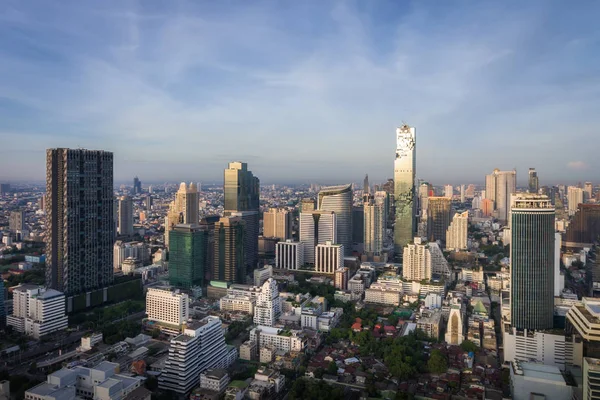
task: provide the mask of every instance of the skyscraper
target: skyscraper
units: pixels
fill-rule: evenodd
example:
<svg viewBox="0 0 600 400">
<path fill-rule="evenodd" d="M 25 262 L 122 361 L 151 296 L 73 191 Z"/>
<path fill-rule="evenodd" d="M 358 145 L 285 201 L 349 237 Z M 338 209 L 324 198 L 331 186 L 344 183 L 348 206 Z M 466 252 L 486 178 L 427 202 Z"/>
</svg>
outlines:
<svg viewBox="0 0 600 400">
<path fill-rule="evenodd" d="M 449 198 L 447 199 L 452 199 L 453 197 L 453 192 L 454 190 L 452 185 L 445 185 L 444 190 L 444 197 Z"/>
<path fill-rule="evenodd" d="M 370 195 L 366 197 L 366 200 L 363 206 L 364 210 L 364 251 L 367 255 L 380 256 L 382 253 L 385 235 L 387 216 L 387 206 L 386 208 L 387 193 L 379 190 L 374 196 Z"/>
<path fill-rule="evenodd" d="M 573 186 L 569 186 L 567 195 L 568 205 L 568 209 L 569 215 L 574 215 L 578 208 L 579 204 L 584 204 L 583 191 L 581 188 Z"/>
<path fill-rule="evenodd" d="M 227 216 L 235 212 L 256 212 L 256 214 L 244 214 L 244 220 L 246 223 L 245 245 L 246 249 L 244 256 L 244 264 L 250 269 L 256 268 L 258 257 L 259 215 L 260 181 L 248 170 L 247 163 L 239 162 L 230 162 L 227 169 L 224 170 L 224 215 Z M 256 221 L 249 221 L 252 217 Z"/>
<path fill-rule="evenodd" d="M 5 302 L 5 293 L 4 282 L 0 276 L 0 329 L 4 329 L 6 325 L 6 315 L 7 317 Z"/>
<path fill-rule="evenodd" d="M 444 197 L 429 197 L 428 202 L 428 216 L 427 221 L 428 235 L 429 241 L 435 241 L 439 240 L 445 243 L 446 239 L 446 232 L 450 224 L 451 218 L 451 199 Z"/>
<path fill-rule="evenodd" d="M 446 248 L 449 250 L 467 250 L 468 224 L 468 211 L 463 212 L 455 214 L 449 227 L 446 234 Z"/>
<path fill-rule="evenodd" d="M 529 193 L 532 193 L 537 194 L 539 190 L 539 181 L 537 173 L 535 169 L 536 168 L 529 168 L 529 172 L 528 189 Z"/>
<path fill-rule="evenodd" d="M 368 174 L 366 174 L 364 179 L 363 186 L 363 194 L 369 194 L 370 192 L 370 188 Z"/>
<path fill-rule="evenodd" d="M 135 194 L 133 195 L 142 193 L 142 186 L 141 182 L 137 176 L 133 178 L 133 186 L 132 193 Z"/>
<path fill-rule="evenodd" d="M 204 280 L 208 257 L 209 236 L 209 232 L 206 226 L 182 224 L 176 226 L 171 230 L 170 235 L 169 270 L 169 282 L 172 286 L 184 288 L 190 288 L 194 286 L 204 286 Z"/>
<path fill-rule="evenodd" d="M 9 224 L 9 228 L 12 232 L 23 231 L 25 228 L 25 218 L 24 211 L 22 210 L 18 210 L 16 211 L 11 211 L 10 215 Z"/>
<path fill-rule="evenodd" d="M 511 211 L 511 244 L 510 249 L 511 271 L 511 323 L 513 327 L 519 329 L 538 330 L 551 329 L 553 325 L 554 299 L 554 272 L 555 232 L 554 228 L 555 210 L 547 197 L 533 194 L 519 194 L 514 199 Z"/>
<path fill-rule="evenodd" d="M 591 182 L 585 182 L 584 185 L 584 192 L 585 196 L 584 200 L 588 200 L 593 198 L 593 186 Z"/>
<path fill-rule="evenodd" d="M 271 208 L 263 214 L 263 237 L 275 237 L 284 240 L 291 239 L 292 235 L 292 213 L 284 209 Z"/>
<path fill-rule="evenodd" d="M 421 238 L 414 238 L 414 243 L 411 243 L 404 247 L 403 252 L 403 267 L 402 274 L 404 279 L 409 280 L 421 281 L 425 279 L 430 281 L 432 272 L 432 263 L 431 256 L 427 244 L 422 242 Z"/>
<path fill-rule="evenodd" d="M 577 248 L 592 247 L 597 238 L 600 234 L 600 204 L 580 204 L 577 209 L 566 231 L 565 246 L 568 248 Z"/>
<path fill-rule="evenodd" d="M 274 326 L 281 314 L 282 310 L 281 297 L 280 299 L 277 283 L 273 278 L 268 278 L 262 285 L 256 300 L 256 305 L 254 312 L 253 320 L 254 324 L 264 326 Z"/>
<path fill-rule="evenodd" d="M 394 229 L 394 245 L 395 253 L 398 257 L 402 252 L 404 246 L 412 241 L 415 230 L 415 216 L 416 212 L 415 191 L 416 147 L 416 132 L 414 127 L 410 127 L 406 124 L 396 129 L 396 137 L 397 143 L 394 167 L 394 202 L 396 215 Z"/>
<path fill-rule="evenodd" d="M 128 196 L 121 196 L 118 201 L 118 224 L 117 228 L 119 236 L 129 236 L 133 235 L 133 206 L 132 199 Z"/>
<path fill-rule="evenodd" d="M 147 194 L 144 199 L 144 205 L 147 211 L 151 211 L 152 207 L 153 201 L 151 194 Z"/>
<path fill-rule="evenodd" d="M 345 255 L 351 255 L 353 246 L 352 236 L 353 232 L 352 216 L 353 210 L 353 201 L 352 184 L 338 186 L 322 187 L 318 195 L 318 202 L 317 207 L 319 211 L 331 211 L 336 213 L 337 237 L 334 243 L 343 245 L 344 249 Z"/>
<path fill-rule="evenodd" d="M 213 276 L 214 280 L 239 283 L 245 283 L 246 271 L 244 263 L 244 252 L 245 248 L 244 244 L 246 231 L 242 219 L 239 217 L 223 217 L 215 224 L 214 233 Z"/>
<path fill-rule="evenodd" d="M 175 196 L 175 200 L 170 203 L 168 212 L 165 221 L 165 245 L 169 247 L 169 232 L 176 224 L 189 224 L 194 225 L 199 223 L 199 199 L 196 184 L 191 183 L 187 187 L 184 181 L 182 182 Z"/>
<path fill-rule="evenodd" d="M 510 171 L 500 171 L 499 169 L 495 169 L 493 173 L 486 176 L 486 194 L 485 198 L 492 200 L 494 203 L 494 209 L 497 213 L 497 217 L 502 223 L 506 223 L 508 220 L 508 213 L 510 209 L 510 204 L 511 194 L 516 193 L 516 170 Z"/>
<path fill-rule="evenodd" d="M 47 149 L 46 178 L 46 198 L 47 202 L 46 227 L 46 285 L 63 293 L 67 296 L 107 286 L 113 282 L 113 247 L 115 235 L 113 200 L 113 156 L 111 152 L 80 149 Z"/>
<path fill-rule="evenodd" d="M 314 264 L 315 260 L 315 249 L 316 245 L 325 243 L 327 240 L 337 244 L 337 216 L 335 212 L 331 211 L 313 211 L 311 212 L 304 212 L 300 213 L 299 230 L 299 240 L 303 245 L 304 253 L 303 260 L 305 263 Z"/>
</svg>

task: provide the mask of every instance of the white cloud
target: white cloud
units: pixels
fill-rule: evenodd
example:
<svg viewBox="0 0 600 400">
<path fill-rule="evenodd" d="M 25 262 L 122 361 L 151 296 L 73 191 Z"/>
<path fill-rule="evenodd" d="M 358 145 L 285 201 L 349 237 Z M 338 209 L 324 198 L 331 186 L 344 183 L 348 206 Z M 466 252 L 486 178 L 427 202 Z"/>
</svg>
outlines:
<svg viewBox="0 0 600 400">
<path fill-rule="evenodd" d="M 585 162 L 581 161 L 571 161 L 567 163 L 567 168 L 574 170 L 583 170 L 587 169 L 587 165 Z"/>
</svg>

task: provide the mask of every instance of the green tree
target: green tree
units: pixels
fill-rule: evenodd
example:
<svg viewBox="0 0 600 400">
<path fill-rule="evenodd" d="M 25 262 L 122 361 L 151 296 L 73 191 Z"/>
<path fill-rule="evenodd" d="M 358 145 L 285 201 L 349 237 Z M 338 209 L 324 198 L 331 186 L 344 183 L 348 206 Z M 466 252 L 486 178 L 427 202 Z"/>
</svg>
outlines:
<svg viewBox="0 0 600 400">
<path fill-rule="evenodd" d="M 448 368 L 448 364 L 446 356 L 439 350 L 435 349 L 431 352 L 430 358 L 427 365 L 430 372 L 436 374 L 445 373 Z"/>
<path fill-rule="evenodd" d="M 336 363 L 333 361 L 331 361 L 328 366 L 327 370 L 327 374 L 332 375 L 337 375 L 338 368 Z"/>
<path fill-rule="evenodd" d="M 478 346 L 476 344 L 469 340 L 465 340 L 461 343 L 460 347 L 466 352 L 475 352 L 478 350 Z"/>
</svg>

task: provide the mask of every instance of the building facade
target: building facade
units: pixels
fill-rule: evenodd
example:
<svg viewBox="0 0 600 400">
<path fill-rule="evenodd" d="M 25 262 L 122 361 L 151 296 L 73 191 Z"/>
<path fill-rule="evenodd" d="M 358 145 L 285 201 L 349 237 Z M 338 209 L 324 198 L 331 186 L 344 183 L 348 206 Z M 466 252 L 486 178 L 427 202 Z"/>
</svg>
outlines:
<svg viewBox="0 0 600 400">
<path fill-rule="evenodd" d="M 431 279 L 432 267 L 431 257 L 427 243 L 422 242 L 421 238 L 415 237 L 413 243 L 408 244 L 404 249 L 403 254 L 403 265 L 402 274 L 404 279 L 418 281 Z"/>
<path fill-rule="evenodd" d="M 445 197 L 429 197 L 428 202 L 428 215 L 427 219 L 428 237 L 429 241 L 437 241 L 446 242 L 446 233 L 451 221 L 451 214 L 452 210 L 451 205 L 451 200 Z"/>
<path fill-rule="evenodd" d="M 277 283 L 273 278 L 269 278 L 262 286 L 256 302 L 256 306 L 254 312 L 254 316 L 253 320 L 255 324 L 265 326 L 274 326 L 281 314 L 282 310 L 281 300 L 279 294 Z"/>
<path fill-rule="evenodd" d="M 567 190 L 567 197 L 568 209 L 569 215 L 574 215 L 578 209 L 579 205 L 584 203 L 584 194 L 583 189 L 573 186 L 569 186 Z"/>
<path fill-rule="evenodd" d="M 315 271 L 319 273 L 332 274 L 343 266 L 343 262 L 344 246 L 341 244 L 335 244 L 327 240 L 325 244 L 319 244 L 316 246 L 315 263 Z"/>
<path fill-rule="evenodd" d="M 331 211 L 313 211 L 311 212 L 303 212 L 300 214 L 299 227 L 299 239 L 303 246 L 304 250 L 304 254 L 303 259 L 304 263 L 315 264 L 315 249 L 316 245 L 325 243 L 326 241 L 330 241 L 334 243 L 338 243 L 337 228 L 337 216 L 335 212 Z"/>
<path fill-rule="evenodd" d="M 510 202 L 511 194 L 516 193 L 516 170 L 510 171 L 500 171 L 499 169 L 495 169 L 492 174 L 486 176 L 486 198 L 492 200 L 494 204 L 494 209 L 497 214 L 497 218 L 503 223 L 508 222 L 508 214 L 511 206 Z"/>
<path fill-rule="evenodd" d="M 318 202 L 317 206 L 319 211 L 334 212 L 336 217 L 336 242 L 344 246 L 344 255 L 352 255 L 353 242 L 352 238 L 353 234 L 353 199 L 352 184 L 338 186 L 322 187 L 318 195 Z"/>
<path fill-rule="evenodd" d="M 374 196 L 365 196 L 365 201 L 363 206 L 364 210 L 364 252 L 376 256 L 381 256 L 383 249 L 387 223 L 387 192 L 377 191 Z"/>
<path fill-rule="evenodd" d="M 263 214 L 263 237 L 275 237 L 281 240 L 287 240 L 292 238 L 292 214 L 289 210 L 275 208 L 271 208 Z"/>
<path fill-rule="evenodd" d="M 207 266 L 209 239 L 209 231 L 205 226 L 197 225 L 187 225 L 181 224 L 174 226 L 170 233 L 169 283 L 173 286 L 183 288 L 190 288 L 196 286 L 204 286 L 205 272 Z"/>
<path fill-rule="evenodd" d="M 539 181 L 537 173 L 535 169 L 536 168 L 529 168 L 529 170 L 528 189 L 529 193 L 537 194 L 539 191 Z"/>
<path fill-rule="evenodd" d="M 396 129 L 396 152 L 394 166 L 394 201 L 396 216 L 395 214 L 394 237 L 394 249 L 396 255 L 402 254 L 404 246 L 411 242 L 413 238 L 416 226 L 416 202 L 415 183 L 416 161 L 416 132 L 414 127 L 410 127 L 406 124 Z"/>
<path fill-rule="evenodd" d="M 165 221 L 165 244 L 168 248 L 170 244 L 170 232 L 176 225 L 183 224 L 194 225 L 199 223 L 199 196 L 196 184 L 191 182 L 188 187 L 183 181 L 182 182 L 175 196 L 175 200 L 170 203 L 168 212 Z"/>
<path fill-rule="evenodd" d="M 46 285 L 67 295 L 76 294 L 108 286 L 113 283 L 113 246 L 115 236 L 113 190 L 113 154 L 109 152 L 78 149 L 47 149 L 46 170 Z"/>
<path fill-rule="evenodd" d="M 287 241 L 276 243 L 276 252 L 275 256 L 276 268 L 284 269 L 297 270 L 304 265 L 304 242 L 295 242 L 288 239 Z"/>
<path fill-rule="evenodd" d="M 133 205 L 131 197 L 127 196 L 121 196 L 118 200 L 118 217 L 117 230 L 119 235 L 124 236 L 129 236 L 133 235 Z"/>
<path fill-rule="evenodd" d="M 154 288 L 148 288 L 146 296 L 146 313 L 149 320 L 178 327 L 180 327 L 188 321 L 189 317 L 189 295 L 176 291 L 166 290 Z"/>
<path fill-rule="evenodd" d="M 213 280 L 241 283 L 245 282 L 246 272 L 246 267 L 244 262 L 245 240 L 246 231 L 244 228 L 244 223 L 240 217 L 223 217 L 215 225 L 214 241 Z"/>
<path fill-rule="evenodd" d="M 468 211 L 463 212 L 455 214 L 450 225 L 447 230 L 446 235 L 446 249 L 458 251 L 459 250 L 467 250 L 468 226 Z"/>
</svg>

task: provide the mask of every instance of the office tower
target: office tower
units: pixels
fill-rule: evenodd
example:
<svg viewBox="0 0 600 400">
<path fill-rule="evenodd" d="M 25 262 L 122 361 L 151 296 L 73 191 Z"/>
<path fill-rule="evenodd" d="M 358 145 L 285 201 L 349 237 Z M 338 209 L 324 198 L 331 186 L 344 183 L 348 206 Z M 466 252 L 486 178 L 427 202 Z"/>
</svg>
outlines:
<svg viewBox="0 0 600 400">
<path fill-rule="evenodd" d="M 295 242 L 289 239 L 284 242 L 278 242 L 276 245 L 276 253 L 275 257 L 276 263 L 276 268 L 295 270 L 297 270 L 304 265 L 304 243 L 300 242 Z"/>
<path fill-rule="evenodd" d="M 41 337 L 50 333 L 68 328 L 68 318 L 65 311 L 66 304 L 64 294 L 53 289 L 46 289 L 36 285 L 24 284 L 18 286 L 13 289 L 13 314 L 7 317 L 7 323 L 12 326 L 15 331 L 23 333 L 36 339 L 40 339 Z"/>
<path fill-rule="evenodd" d="M 570 223 L 567 228 L 565 238 L 565 246 L 568 248 L 582 248 L 587 247 L 591 248 L 593 244 L 597 239 L 600 234 L 600 204 L 579 204 L 579 205 Z"/>
<path fill-rule="evenodd" d="M 366 174 L 364 179 L 363 186 L 363 194 L 368 194 L 370 193 L 370 189 L 369 182 L 368 174 Z"/>
<path fill-rule="evenodd" d="M 7 315 L 5 303 L 6 297 L 6 291 L 4 286 L 4 282 L 0 276 L 0 329 L 4 329 L 6 326 L 6 319 Z"/>
<path fill-rule="evenodd" d="M 349 274 L 349 268 L 345 267 L 340 267 L 342 268 L 337 269 L 334 274 L 334 285 L 337 289 L 342 290 L 347 290 L 348 286 Z"/>
<path fill-rule="evenodd" d="M 132 258 L 143 265 L 148 265 L 150 262 L 150 249 L 149 245 L 143 242 L 124 242 L 118 239 L 113 246 L 113 269 L 116 273 L 121 271 L 123 262 L 127 259 Z"/>
<path fill-rule="evenodd" d="M 593 186 L 591 182 L 585 182 L 584 187 L 584 200 L 588 200 L 593 198 Z"/>
<path fill-rule="evenodd" d="M 429 241 L 435 241 L 439 240 L 445 243 L 446 237 L 446 232 L 450 224 L 451 216 L 451 200 L 445 197 L 430 197 L 428 200 L 428 216 L 427 220 L 428 234 Z"/>
<path fill-rule="evenodd" d="M 511 323 L 513 327 L 519 329 L 538 330 L 551 329 L 553 325 L 554 297 L 554 269 L 555 233 L 554 228 L 555 210 L 546 196 L 531 194 L 520 194 L 515 197 L 511 210 L 511 244 L 510 249 L 511 271 Z"/>
<path fill-rule="evenodd" d="M 0 183 L 0 196 L 2 196 L 6 195 L 10 192 L 11 186 L 10 188 L 10 184 L 6 183 Z"/>
<path fill-rule="evenodd" d="M 460 188 L 460 202 L 463 203 L 465 202 L 466 198 L 465 185 L 461 185 Z"/>
<path fill-rule="evenodd" d="M 256 303 L 253 320 L 254 324 L 273 327 L 281 315 L 282 309 L 281 300 L 278 289 L 277 282 L 272 278 L 270 278 L 262 284 Z"/>
<path fill-rule="evenodd" d="M 283 240 L 292 239 L 292 213 L 284 209 L 271 208 L 263 214 L 263 237 L 274 237 Z"/>
<path fill-rule="evenodd" d="M 117 228 L 119 236 L 129 236 L 133 235 L 133 203 L 131 197 L 127 196 L 121 196 L 118 201 L 118 223 Z"/>
<path fill-rule="evenodd" d="M 453 192 L 454 190 L 452 185 L 445 185 L 444 190 L 444 197 L 450 199 L 454 198 L 453 197 Z"/>
<path fill-rule="evenodd" d="M 258 248 L 259 240 L 258 242 L 259 222 L 259 211 L 235 211 L 237 212 L 232 212 L 228 215 L 235 217 L 239 217 L 243 222 L 245 232 L 244 239 L 244 264 L 247 270 L 251 271 L 257 267 L 258 255 Z M 274 246 L 271 246 L 269 253 L 273 255 Z"/>
<path fill-rule="evenodd" d="M 141 182 L 137 176 L 133 178 L 133 185 L 132 194 L 134 195 L 142 193 L 142 186 Z"/>
<path fill-rule="evenodd" d="M 529 193 L 532 193 L 537 194 L 539 190 L 539 181 L 537 173 L 535 169 L 536 168 L 529 168 L 529 172 L 528 189 Z"/>
<path fill-rule="evenodd" d="M 419 214 L 421 218 L 426 220 L 427 216 L 428 199 L 430 192 L 430 185 L 425 182 L 420 185 L 418 189 Z"/>
<path fill-rule="evenodd" d="M 468 211 L 463 212 L 455 214 L 449 227 L 446 233 L 446 249 L 451 250 L 467 250 L 468 224 Z"/>
<path fill-rule="evenodd" d="M 309 198 L 303 198 L 301 202 L 300 213 L 306 212 L 310 212 L 315 210 L 316 208 L 316 204 L 315 199 Z"/>
<path fill-rule="evenodd" d="M 394 165 L 394 201 L 395 207 L 394 244 L 395 255 L 402 254 L 404 246 L 412 241 L 415 230 L 415 217 L 416 213 L 415 190 L 416 150 L 416 132 L 414 127 L 410 127 L 406 124 L 401 127 L 396 129 L 396 135 L 397 143 L 395 160 Z"/>
<path fill-rule="evenodd" d="M 364 207 L 357 207 L 352 207 L 352 240 L 353 244 L 363 244 L 365 239 L 364 234 L 364 217 L 365 219 L 364 211 Z"/>
<path fill-rule="evenodd" d="M 585 357 L 583 360 L 583 394 L 582 399 L 591 400 L 596 400 L 600 399 L 600 359 L 594 358 Z"/>
<path fill-rule="evenodd" d="M 184 324 L 188 322 L 189 316 L 189 295 L 175 291 L 152 288 L 148 288 L 146 296 L 146 312 L 148 320 L 180 328 Z"/>
<path fill-rule="evenodd" d="M 196 286 L 204 286 L 205 271 L 207 264 L 209 237 L 209 233 L 206 227 L 199 225 L 181 224 L 175 226 L 170 233 L 169 270 L 169 282 L 172 286 L 184 288 L 190 288 Z"/>
<path fill-rule="evenodd" d="M 427 280 L 431 280 L 432 268 L 431 256 L 427 244 L 423 242 L 421 238 L 415 237 L 414 239 L 414 243 L 409 243 L 403 250 L 403 266 L 402 275 L 404 279 L 416 281 Z"/>
<path fill-rule="evenodd" d="M 577 210 L 579 204 L 585 203 L 584 202 L 583 190 L 581 188 L 573 186 L 569 186 L 568 189 L 567 195 L 568 209 L 569 215 L 574 215 Z"/>
<path fill-rule="evenodd" d="M 162 372 L 158 379 L 160 389 L 173 391 L 180 394 L 188 394 L 192 388 L 198 385 L 201 373 L 211 368 L 227 368 L 230 360 L 221 325 L 221 320 L 217 317 L 209 316 L 199 321 L 190 323 L 184 330 L 183 334 L 178 336 L 171 340 L 169 348 L 169 354 Z"/>
<path fill-rule="evenodd" d="M 510 204 L 511 194 L 516 193 L 516 170 L 510 171 L 500 171 L 499 169 L 495 169 L 493 173 L 486 176 L 486 193 L 485 198 L 492 200 L 494 203 L 494 211 L 496 211 L 498 220 L 505 224 L 508 220 L 508 213 L 510 209 Z"/>
<path fill-rule="evenodd" d="M 343 262 L 344 252 L 343 245 L 339 244 L 335 244 L 330 241 L 326 241 L 326 243 L 317 245 L 315 249 L 315 273 L 334 274 L 335 271 L 343 266 Z"/>
<path fill-rule="evenodd" d="M 311 212 L 304 212 L 300 214 L 299 227 L 299 239 L 304 248 L 304 262 L 310 264 L 314 264 L 315 260 L 315 249 L 316 245 L 331 241 L 337 244 L 337 216 L 335 212 L 331 211 L 313 211 Z"/>
<path fill-rule="evenodd" d="M 46 179 L 47 188 L 46 193 L 47 206 L 46 221 L 46 285 L 63 293 L 67 296 L 108 286 L 113 282 L 113 246 L 115 236 L 113 182 L 113 154 L 105 151 L 57 148 L 47 150 Z"/>
<path fill-rule="evenodd" d="M 9 227 L 10 231 L 14 232 L 21 231 L 25 230 L 25 215 L 23 210 L 20 210 L 16 211 L 11 211 L 9 219 Z"/>
<path fill-rule="evenodd" d="M 215 224 L 214 233 L 213 273 L 212 278 L 214 280 L 239 283 L 245 283 L 246 274 L 246 270 L 244 262 L 245 238 L 246 231 L 244 225 L 244 223 L 240 217 L 223 217 Z"/>
<path fill-rule="evenodd" d="M 353 245 L 352 236 L 353 230 L 352 221 L 353 201 L 352 184 L 338 186 L 322 187 L 318 195 L 317 209 L 320 211 L 328 211 L 335 212 L 336 217 L 337 233 L 336 242 L 344 246 L 345 255 L 351 255 Z"/>
<path fill-rule="evenodd" d="M 165 222 L 165 245 L 170 246 L 169 239 L 170 231 L 175 225 L 179 224 L 194 225 L 199 223 L 199 200 L 197 188 L 194 183 L 190 183 L 189 186 L 182 182 L 175 196 L 175 200 L 170 203 L 169 210 Z"/>
<path fill-rule="evenodd" d="M 153 202 L 153 200 L 150 194 L 149 194 L 145 196 L 144 200 L 144 204 L 145 208 L 147 211 L 151 211 Z"/>
<path fill-rule="evenodd" d="M 382 253 L 384 241 L 387 218 L 386 201 L 387 193 L 383 192 L 376 192 L 375 196 L 371 195 L 367 196 L 363 206 L 364 212 L 364 251 L 367 255 L 380 256 Z"/>
</svg>

